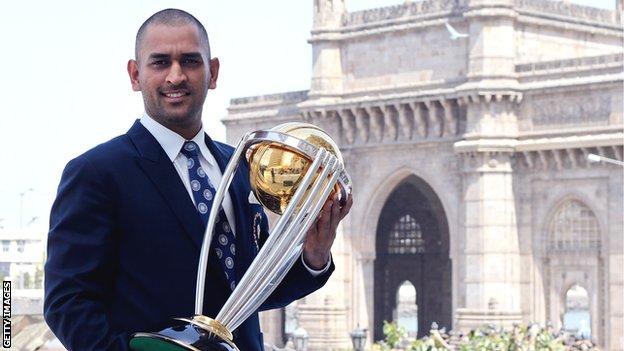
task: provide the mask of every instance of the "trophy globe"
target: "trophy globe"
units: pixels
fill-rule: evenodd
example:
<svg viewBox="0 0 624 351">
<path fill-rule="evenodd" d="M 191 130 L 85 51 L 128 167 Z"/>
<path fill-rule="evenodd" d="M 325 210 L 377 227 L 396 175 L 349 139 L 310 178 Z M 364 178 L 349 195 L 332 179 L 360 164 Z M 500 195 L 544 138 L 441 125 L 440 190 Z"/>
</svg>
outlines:
<svg viewBox="0 0 624 351">
<path fill-rule="evenodd" d="M 252 189 L 256 197 L 265 208 L 279 215 L 283 214 L 295 193 L 299 188 L 304 177 L 313 161 L 309 156 L 294 148 L 288 147 L 278 142 L 268 141 L 253 145 L 247 152 L 247 158 L 249 165 L 249 178 Z M 342 163 L 343 161 L 338 147 L 331 137 L 321 129 L 311 124 L 294 122 L 278 125 L 270 130 L 292 136 L 320 148 L 324 148 Z M 307 189 L 304 197 L 310 196 L 310 189 Z M 339 191 L 337 185 L 335 190 Z"/>
</svg>

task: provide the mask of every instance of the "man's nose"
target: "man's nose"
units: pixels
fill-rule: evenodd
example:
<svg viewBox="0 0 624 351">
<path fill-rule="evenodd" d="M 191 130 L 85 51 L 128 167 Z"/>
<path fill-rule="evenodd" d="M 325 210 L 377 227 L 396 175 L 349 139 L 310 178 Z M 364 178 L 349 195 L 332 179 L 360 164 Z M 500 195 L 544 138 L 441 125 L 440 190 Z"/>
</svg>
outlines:
<svg viewBox="0 0 624 351">
<path fill-rule="evenodd" d="M 167 82 L 168 83 L 172 85 L 178 85 L 186 80 L 187 78 L 180 65 L 177 61 L 174 61 L 171 66 L 167 76 L 166 78 Z"/>
</svg>

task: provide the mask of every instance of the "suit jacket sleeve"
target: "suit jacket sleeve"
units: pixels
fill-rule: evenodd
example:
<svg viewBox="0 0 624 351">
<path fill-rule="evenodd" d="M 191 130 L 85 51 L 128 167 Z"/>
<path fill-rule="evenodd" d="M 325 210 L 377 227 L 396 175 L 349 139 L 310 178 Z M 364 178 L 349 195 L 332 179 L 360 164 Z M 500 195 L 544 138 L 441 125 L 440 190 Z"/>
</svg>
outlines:
<svg viewBox="0 0 624 351">
<path fill-rule="evenodd" d="M 107 182 L 84 155 L 68 163 L 63 173 L 56 199 L 51 210 L 47 257 L 45 268 L 45 288 L 44 313 L 46 321 L 59 340 L 70 350 L 128 350 L 128 334 L 114 331 L 111 326 L 107 312 L 113 285 L 117 244 L 114 222 L 115 211 L 112 196 L 111 182 Z"/>
<path fill-rule="evenodd" d="M 306 296 L 322 287 L 328 280 L 335 268 L 333 261 L 328 270 L 317 276 L 313 276 L 303 264 L 299 256 L 295 263 L 280 284 L 265 302 L 261 305 L 260 310 L 265 310 L 279 308 L 286 306 L 292 302 Z M 261 232 L 261 244 L 264 244 L 268 236 L 268 221 L 265 213 L 262 213 L 263 218 Z"/>
</svg>

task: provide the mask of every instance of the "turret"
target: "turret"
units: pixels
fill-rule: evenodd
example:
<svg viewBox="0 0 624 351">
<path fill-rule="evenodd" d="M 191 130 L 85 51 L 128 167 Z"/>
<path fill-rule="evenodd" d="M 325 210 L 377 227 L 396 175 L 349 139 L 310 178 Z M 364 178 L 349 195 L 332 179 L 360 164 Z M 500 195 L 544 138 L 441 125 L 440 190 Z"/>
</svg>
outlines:
<svg viewBox="0 0 624 351">
<path fill-rule="evenodd" d="M 340 94 L 342 90 L 342 83 L 343 75 L 341 59 L 340 42 L 335 39 L 335 33 L 341 28 L 343 15 L 346 13 L 344 0 L 314 0 L 314 20 L 313 24 L 312 37 L 309 41 L 312 45 L 313 51 L 313 69 L 310 93 L 311 98 L 333 97 Z"/>
</svg>

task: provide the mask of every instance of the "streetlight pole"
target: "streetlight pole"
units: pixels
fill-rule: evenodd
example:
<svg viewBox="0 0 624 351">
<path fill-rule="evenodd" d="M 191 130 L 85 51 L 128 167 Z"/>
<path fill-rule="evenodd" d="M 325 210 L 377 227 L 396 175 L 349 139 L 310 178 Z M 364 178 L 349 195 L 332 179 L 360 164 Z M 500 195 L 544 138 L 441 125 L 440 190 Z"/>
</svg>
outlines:
<svg viewBox="0 0 624 351">
<path fill-rule="evenodd" d="M 24 228 L 23 227 L 23 207 L 24 197 L 28 192 L 32 192 L 33 190 L 33 188 L 28 188 L 28 189 L 20 193 L 20 229 Z"/>
<path fill-rule="evenodd" d="M 587 154 L 587 159 L 591 162 L 604 162 L 613 164 L 624 167 L 624 162 L 610 158 L 598 155 L 592 153 L 588 153 L 590 154 Z"/>
</svg>

